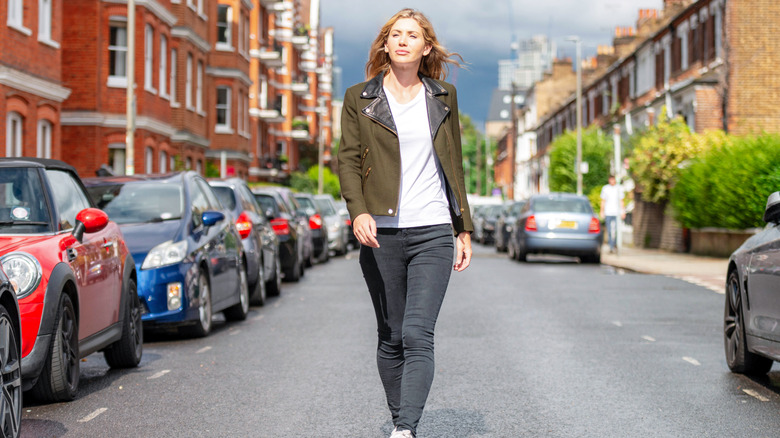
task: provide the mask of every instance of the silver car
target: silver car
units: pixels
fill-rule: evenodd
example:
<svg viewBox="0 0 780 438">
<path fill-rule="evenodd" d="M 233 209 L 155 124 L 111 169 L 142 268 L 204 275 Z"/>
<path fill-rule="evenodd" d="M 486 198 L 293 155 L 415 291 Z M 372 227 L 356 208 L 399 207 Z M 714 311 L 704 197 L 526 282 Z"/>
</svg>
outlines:
<svg viewBox="0 0 780 438">
<path fill-rule="evenodd" d="M 732 372 L 748 374 L 766 374 L 770 369 L 774 361 L 780 361 L 780 302 L 777 298 L 780 292 L 780 192 L 775 192 L 768 199 L 763 219 L 768 224 L 762 231 L 746 240 L 730 257 L 727 274 L 724 320 L 724 345 L 727 364 Z"/>
<path fill-rule="evenodd" d="M 335 204 L 335 199 L 330 195 L 324 194 L 322 195 L 314 195 L 314 199 L 321 211 L 323 222 L 327 230 L 328 248 L 333 251 L 337 255 L 342 255 L 347 254 L 350 230 L 348 217 L 346 221 L 339 212 Z"/>
</svg>

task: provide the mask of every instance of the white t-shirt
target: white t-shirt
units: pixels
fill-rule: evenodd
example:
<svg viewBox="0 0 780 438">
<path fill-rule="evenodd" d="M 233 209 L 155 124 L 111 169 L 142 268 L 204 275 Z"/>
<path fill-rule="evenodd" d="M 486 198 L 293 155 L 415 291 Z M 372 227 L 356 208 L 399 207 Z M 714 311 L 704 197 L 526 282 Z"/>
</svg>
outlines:
<svg viewBox="0 0 780 438">
<path fill-rule="evenodd" d="M 398 103 L 389 91 L 385 90 L 398 134 L 401 160 L 401 177 L 399 195 L 399 204 L 396 216 L 374 216 L 378 228 L 402 228 L 446 224 L 451 223 L 448 201 L 444 189 L 444 178 L 433 147 L 428 118 L 424 86 L 421 86 L 419 92 L 410 102 L 403 104 Z"/>
<path fill-rule="evenodd" d="M 621 203 L 624 197 L 624 193 L 621 187 L 617 184 L 613 185 L 608 184 L 603 186 L 600 195 L 601 199 L 605 201 L 604 210 L 604 216 L 620 216 L 622 211 L 621 207 Z"/>
</svg>

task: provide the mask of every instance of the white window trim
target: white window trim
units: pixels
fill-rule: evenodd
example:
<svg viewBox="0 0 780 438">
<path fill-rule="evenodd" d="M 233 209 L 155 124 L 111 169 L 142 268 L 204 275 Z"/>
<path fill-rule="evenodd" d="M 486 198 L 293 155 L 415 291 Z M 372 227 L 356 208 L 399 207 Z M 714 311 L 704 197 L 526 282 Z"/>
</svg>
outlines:
<svg viewBox="0 0 780 438">
<path fill-rule="evenodd" d="M 149 92 L 156 94 L 157 90 L 153 87 L 154 70 L 153 66 L 154 58 L 154 43 L 153 39 L 154 31 L 151 25 L 147 24 L 145 27 L 144 36 L 144 89 Z"/>
<path fill-rule="evenodd" d="M 8 14 L 7 21 L 7 26 L 27 36 L 31 36 L 33 31 L 23 26 L 24 18 L 23 14 L 24 12 L 23 0 L 6 0 L 9 7 L 7 14 Z M 11 12 L 11 7 L 14 7 L 14 13 Z"/>
<path fill-rule="evenodd" d="M 39 120 L 37 130 L 37 157 L 42 158 L 51 158 L 52 139 L 53 129 L 53 124 L 47 120 Z"/>
<path fill-rule="evenodd" d="M 219 5 L 222 6 L 227 6 L 227 18 L 226 16 L 227 24 L 226 36 L 227 42 L 216 42 L 215 50 L 220 51 L 228 51 L 232 52 L 234 49 L 232 45 L 233 44 L 232 31 L 232 23 L 233 7 L 225 5 Z"/>
<path fill-rule="evenodd" d="M 164 151 L 160 151 L 159 154 L 159 160 L 158 166 L 160 174 L 161 173 L 166 173 L 167 171 L 168 159 L 167 153 Z"/>
<path fill-rule="evenodd" d="M 6 157 L 18 157 L 22 156 L 23 134 L 23 126 L 24 120 L 18 112 L 9 112 L 7 116 L 6 133 Z M 15 132 L 16 135 L 12 135 L 12 128 L 15 120 L 17 122 Z M 16 138 L 17 142 L 12 144 L 12 138 Z"/>
<path fill-rule="evenodd" d="M 160 96 L 167 99 L 169 96 L 167 92 L 167 83 L 168 74 L 167 70 L 168 66 L 167 64 L 168 44 L 167 36 L 161 33 L 160 40 L 160 51 L 158 71 L 159 73 L 158 83 Z"/>
<path fill-rule="evenodd" d="M 195 110 L 192 104 L 192 92 L 193 72 L 193 59 L 192 55 L 188 53 L 187 57 L 186 66 L 185 96 L 185 105 L 186 109 L 193 111 Z"/>
<path fill-rule="evenodd" d="M 148 173 L 153 173 L 153 163 L 154 153 L 152 148 L 150 147 L 146 147 L 145 150 L 145 164 L 144 162 L 145 173 L 150 174 Z"/>
<path fill-rule="evenodd" d="M 110 70 L 107 83 L 108 88 L 127 88 L 127 74 L 126 70 L 124 76 L 111 75 Z M 128 48 L 127 45 L 123 46 L 113 46 L 109 45 L 109 57 L 114 55 L 115 52 L 123 51 L 124 57 L 126 60 Z M 121 28 L 125 30 L 125 39 L 127 44 L 127 27 L 126 23 L 121 23 L 120 27 L 119 23 L 111 23 L 108 28 L 114 27 Z M 125 71 L 127 68 L 127 66 L 125 62 Z M 120 50 L 115 49 L 119 48 Z"/>
<path fill-rule="evenodd" d="M 177 91 L 176 87 L 177 73 L 177 58 L 178 50 L 172 48 L 170 52 L 170 88 L 169 93 L 171 105 L 173 107 L 178 107 L 179 105 L 176 99 L 177 99 L 176 93 Z"/>
<path fill-rule="evenodd" d="M 196 112 L 200 113 L 203 112 L 203 86 L 204 72 L 203 65 L 202 61 L 199 61 L 197 70 L 196 75 Z"/>
<path fill-rule="evenodd" d="M 39 14 L 38 37 L 38 41 L 53 48 L 58 49 L 60 48 L 60 44 L 52 39 L 53 21 L 52 4 L 53 0 L 39 0 Z M 45 28 L 46 32 L 40 30 Z"/>
<path fill-rule="evenodd" d="M 216 122 L 215 127 L 215 133 L 224 134 L 233 134 L 234 132 L 231 126 L 231 113 L 232 95 L 232 91 L 230 87 L 222 86 L 218 86 L 216 89 L 218 95 L 221 89 L 222 90 L 227 90 L 227 97 L 225 105 L 225 124 L 221 124 L 218 122 Z M 219 100 L 218 96 L 217 97 L 217 101 L 215 106 L 216 116 L 219 112 Z"/>
</svg>

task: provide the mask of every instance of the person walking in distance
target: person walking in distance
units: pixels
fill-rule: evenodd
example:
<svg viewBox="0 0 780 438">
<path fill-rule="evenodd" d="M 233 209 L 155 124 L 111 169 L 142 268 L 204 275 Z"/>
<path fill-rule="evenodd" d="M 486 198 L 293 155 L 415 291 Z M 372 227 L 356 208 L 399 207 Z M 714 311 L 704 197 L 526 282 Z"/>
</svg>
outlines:
<svg viewBox="0 0 780 438">
<path fill-rule="evenodd" d="M 624 193 L 621 187 L 617 185 L 615 176 L 610 175 L 608 179 L 608 184 L 603 186 L 601 191 L 600 216 L 605 222 L 605 226 L 607 230 L 609 248 L 610 253 L 615 253 L 617 246 L 617 225 L 618 215 L 621 219 L 625 219 L 625 208 L 623 204 Z"/>
<path fill-rule="evenodd" d="M 444 81 L 449 65 L 459 66 L 456 53 L 449 52 L 439 43 L 431 23 L 421 12 L 404 8 L 388 20 L 372 43 L 366 69 L 367 81 L 350 87 L 345 94 L 342 115 L 342 138 L 338 155 L 340 184 L 353 224 L 353 231 L 360 244 L 360 264 L 376 315 L 378 330 L 377 364 L 394 427 L 391 438 L 414 438 L 434 376 L 434 328 L 452 271 L 462 271 L 469 266 L 472 253 L 470 233 L 473 229 L 465 190 L 456 89 Z"/>
</svg>

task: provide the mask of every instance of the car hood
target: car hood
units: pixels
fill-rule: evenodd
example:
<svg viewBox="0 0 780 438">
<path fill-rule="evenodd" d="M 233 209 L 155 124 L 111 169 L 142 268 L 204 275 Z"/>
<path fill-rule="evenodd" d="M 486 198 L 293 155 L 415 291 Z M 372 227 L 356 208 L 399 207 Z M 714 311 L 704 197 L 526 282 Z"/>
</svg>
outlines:
<svg viewBox="0 0 780 438">
<path fill-rule="evenodd" d="M 128 248 L 134 257 L 138 254 L 146 254 L 153 248 L 159 244 L 171 240 L 176 240 L 182 220 L 171 220 L 154 223 L 130 224 L 122 224 L 120 228 L 124 236 Z M 137 259 L 136 262 L 141 262 Z"/>
<path fill-rule="evenodd" d="M 26 248 L 37 244 L 40 242 L 50 241 L 57 238 L 50 234 L 46 235 L 0 235 L 0 254 L 4 254 Z"/>
</svg>

